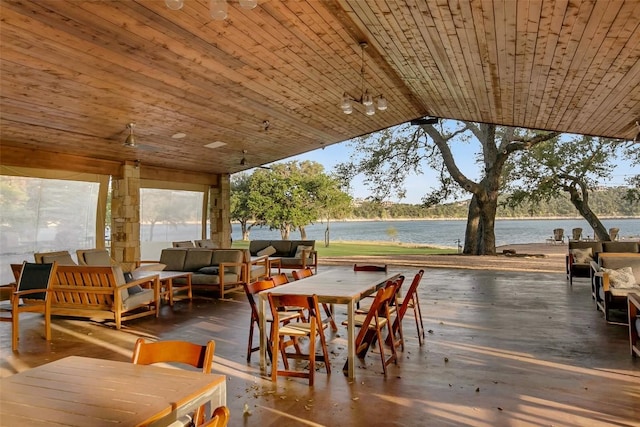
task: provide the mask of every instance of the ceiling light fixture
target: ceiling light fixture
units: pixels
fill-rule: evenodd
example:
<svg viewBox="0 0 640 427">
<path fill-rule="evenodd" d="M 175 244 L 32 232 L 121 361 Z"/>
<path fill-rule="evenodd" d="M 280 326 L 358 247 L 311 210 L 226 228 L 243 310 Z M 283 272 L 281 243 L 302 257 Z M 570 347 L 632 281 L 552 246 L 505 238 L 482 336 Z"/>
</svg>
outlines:
<svg viewBox="0 0 640 427">
<path fill-rule="evenodd" d="M 353 111 L 353 102 L 361 104 L 365 107 L 365 114 L 369 116 L 374 115 L 376 111 L 376 106 L 379 111 L 385 111 L 388 107 L 388 101 L 381 95 L 376 95 L 374 104 L 374 97 L 370 94 L 365 86 L 365 60 L 364 51 L 368 46 L 368 42 L 360 42 L 361 52 L 361 71 L 360 75 L 361 79 L 361 95 L 357 98 L 345 91 L 342 96 L 341 107 L 342 111 L 346 114 L 351 114 Z"/>
<path fill-rule="evenodd" d="M 133 123 L 129 123 L 125 126 L 129 129 L 129 134 L 125 140 L 123 145 L 127 147 L 135 148 L 136 146 L 136 140 L 133 131 L 135 124 Z"/>
<path fill-rule="evenodd" d="M 209 14 L 214 20 L 221 21 L 225 20 L 228 15 L 228 7 L 227 0 L 209 0 Z M 184 4 L 184 0 L 165 0 L 166 7 L 172 10 L 180 10 Z M 241 8 L 248 9 L 253 9 L 258 5 L 258 0 L 237 0 Z"/>
<path fill-rule="evenodd" d="M 634 143 L 640 143 L 640 121 L 636 121 L 636 125 L 637 133 L 633 140 Z"/>
<path fill-rule="evenodd" d="M 247 150 L 242 150 L 243 156 L 240 162 L 241 167 L 242 166 L 244 166 L 248 163 L 247 162 L 245 155 L 247 154 Z"/>
</svg>

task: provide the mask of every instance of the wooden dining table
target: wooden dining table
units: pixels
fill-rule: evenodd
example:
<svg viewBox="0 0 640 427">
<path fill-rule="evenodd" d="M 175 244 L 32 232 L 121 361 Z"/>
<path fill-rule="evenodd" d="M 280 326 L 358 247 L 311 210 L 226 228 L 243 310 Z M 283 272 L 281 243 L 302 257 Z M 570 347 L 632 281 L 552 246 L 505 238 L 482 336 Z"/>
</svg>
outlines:
<svg viewBox="0 0 640 427">
<path fill-rule="evenodd" d="M 52 425 L 67 426 L 169 426 L 179 418 L 194 411 L 203 404 L 210 401 L 212 407 L 226 405 L 226 376 L 153 365 L 139 365 L 131 363 L 75 356 L 71 356 L 0 379 L 0 424 L 8 426 L 48 426 Z"/>
<path fill-rule="evenodd" d="M 266 351 L 267 339 L 265 334 L 266 328 L 265 314 L 268 309 L 268 294 L 281 295 L 287 294 L 298 295 L 316 295 L 319 303 L 347 305 L 347 333 L 348 349 L 346 369 L 345 374 L 351 379 L 355 378 L 355 317 L 356 303 L 365 297 L 374 293 L 388 281 L 397 277 L 401 273 L 362 271 L 346 271 L 341 268 L 324 272 L 268 290 L 258 293 L 259 301 L 258 308 L 260 320 L 260 365 L 262 373 L 266 373 Z"/>
</svg>

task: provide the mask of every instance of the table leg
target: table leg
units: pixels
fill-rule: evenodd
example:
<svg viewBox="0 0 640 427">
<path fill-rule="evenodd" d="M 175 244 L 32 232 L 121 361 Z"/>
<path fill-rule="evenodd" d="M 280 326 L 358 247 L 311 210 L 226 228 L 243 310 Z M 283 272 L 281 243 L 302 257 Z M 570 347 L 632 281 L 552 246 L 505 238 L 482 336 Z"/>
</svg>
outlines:
<svg viewBox="0 0 640 427">
<path fill-rule="evenodd" d="M 348 344 L 348 350 L 346 368 L 347 368 L 346 373 L 343 368 L 343 373 L 350 379 L 355 379 L 355 327 L 354 323 L 355 311 L 355 301 L 351 300 L 347 306 L 348 314 L 347 336 Z"/>
<path fill-rule="evenodd" d="M 167 280 L 167 285 L 166 283 L 169 301 L 169 304 L 172 308 L 174 304 L 173 295 L 172 282 L 173 278 L 172 280 L 171 278 Z"/>
<path fill-rule="evenodd" d="M 266 347 L 267 345 L 267 341 L 265 333 L 266 329 L 265 311 L 266 309 L 266 298 L 258 294 L 258 304 L 259 324 L 259 328 L 260 346 L 259 350 L 260 360 L 260 369 L 262 374 L 266 374 L 266 361 L 267 351 Z"/>
</svg>

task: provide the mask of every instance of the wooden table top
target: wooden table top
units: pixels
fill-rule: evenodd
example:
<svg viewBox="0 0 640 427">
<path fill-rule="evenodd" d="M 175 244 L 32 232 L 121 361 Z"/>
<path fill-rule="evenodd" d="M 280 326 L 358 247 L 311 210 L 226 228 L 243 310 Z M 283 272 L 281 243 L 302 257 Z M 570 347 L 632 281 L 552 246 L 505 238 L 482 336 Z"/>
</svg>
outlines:
<svg viewBox="0 0 640 427">
<path fill-rule="evenodd" d="M 164 417 L 173 418 L 176 410 L 216 388 L 225 386 L 225 376 L 156 366 L 137 365 L 127 362 L 121 362 L 75 356 L 71 356 L 4 378 L 0 380 L 0 425 L 39 426 L 51 425 L 76 426 L 132 426 L 147 425 Z"/>
<path fill-rule="evenodd" d="M 151 276 L 158 275 L 160 281 L 182 277 L 186 277 L 193 274 L 192 272 L 170 271 L 154 271 L 150 270 L 146 271 L 142 270 L 140 271 L 133 271 L 132 275 L 136 280 L 141 278 L 145 278 Z"/>
<path fill-rule="evenodd" d="M 363 297 L 374 292 L 387 281 L 398 276 L 398 273 L 390 272 L 348 271 L 339 270 L 329 270 L 303 279 L 279 286 L 265 292 L 276 294 L 316 294 L 320 303 L 347 304 L 352 301 L 357 301 Z"/>
</svg>

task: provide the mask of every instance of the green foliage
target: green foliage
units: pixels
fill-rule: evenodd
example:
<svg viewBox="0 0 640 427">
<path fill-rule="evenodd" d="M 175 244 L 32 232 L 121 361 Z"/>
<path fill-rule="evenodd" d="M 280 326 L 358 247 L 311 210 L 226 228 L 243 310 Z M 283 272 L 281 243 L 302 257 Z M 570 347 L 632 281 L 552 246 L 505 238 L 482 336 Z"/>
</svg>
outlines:
<svg viewBox="0 0 640 427">
<path fill-rule="evenodd" d="M 383 212 L 387 218 L 398 219 L 408 218 L 443 219 L 466 218 L 469 200 L 443 204 L 429 207 L 411 204 L 393 204 L 383 206 L 379 203 L 371 202 L 364 202 L 353 209 L 353 218 L 372 219 L 378 219 L 383 217 Z M 566 194 L 561 194 L 546 201 L 536 202 L 525 202 L 516 206 L 509 206 L 506 202 L 508 195 L 500 196 L 497 217 L 504 218 L 559 217 L 574 218 L 580 216 Z M 640 217 L 640 205 L 631 203 L 624 199 L 628 190 L 627 186 L 614 188 L 600 188 L 593 190 L 590 199 L 590 204 L 594 212 L 600 216 Z"/>
<path fill-rule="evenodd" d="M 240 217 L 247 219 L 251 216 L 254 221 L 280 231 L 283 239 L 288 239 L 292 230 L 301 229 L 321 218 L 342 218 L 349 213 L 350 197 L 340 189 L 339 181 L 325 174 L 323 165 L 310 161 L 299 162 L 293 161 L 273 165 L 269 169 L 257 169 L 250 177 L 238 178 L 238 185 L 232 188 L 233 192 L 238 192 L 243 194 L 233 195 L 232 208 L 236 220 L 241 221 Z"/>
<path fill-rule="evenodd" d="M 407 255 L 442 254 L 457 253 L 456 249 L 436 248 L 404 244 L 384 244 L 361 242 L 334 242 L 328 247 L 316 245 L 316 249 L 320 258 L 327 257 L 354 256 L 376 256 Z M 249 241 L 234 241 L 232 247 L 239 249 L 248 249 L 249 245 Z"/>
</svg>

